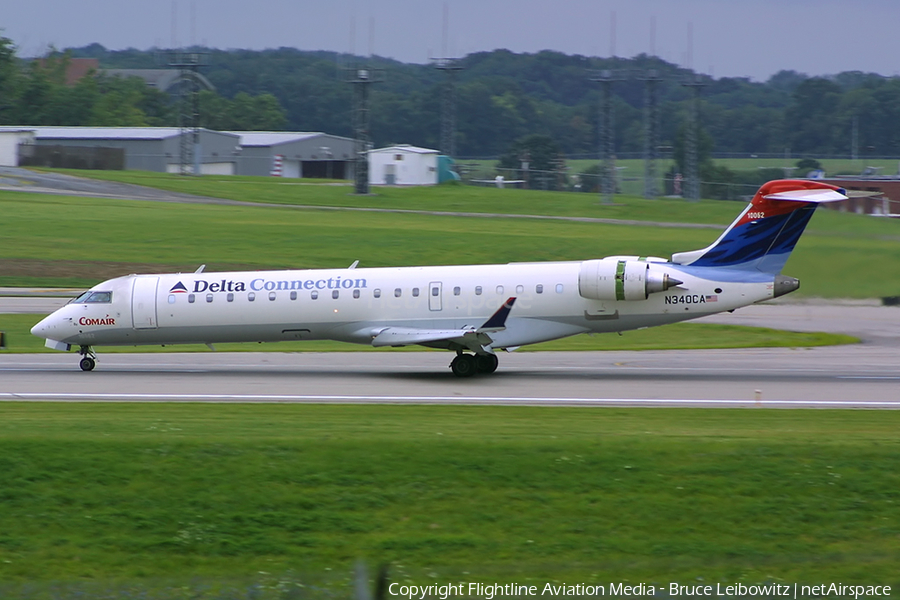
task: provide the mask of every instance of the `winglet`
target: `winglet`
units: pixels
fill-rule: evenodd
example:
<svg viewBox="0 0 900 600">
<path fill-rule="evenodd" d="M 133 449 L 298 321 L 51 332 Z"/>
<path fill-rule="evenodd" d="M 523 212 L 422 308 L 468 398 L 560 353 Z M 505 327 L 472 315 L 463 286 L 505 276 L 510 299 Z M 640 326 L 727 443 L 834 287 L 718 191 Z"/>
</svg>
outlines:
<svg viewBox="0 0 900 600">
<path fill-rule="evenodd" d="M 515 302 L 516 297 L 510 297 L 477 331 L 482 331 L 492 329 L 497 330 L 505 328 L 505 323 L 510 312 Z"/>
</svg>

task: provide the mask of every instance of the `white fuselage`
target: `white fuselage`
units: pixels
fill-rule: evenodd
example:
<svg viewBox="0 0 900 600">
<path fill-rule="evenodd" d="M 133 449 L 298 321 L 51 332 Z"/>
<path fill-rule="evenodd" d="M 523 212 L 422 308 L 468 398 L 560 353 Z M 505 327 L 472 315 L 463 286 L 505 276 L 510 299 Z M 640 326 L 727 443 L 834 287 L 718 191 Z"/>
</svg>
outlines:
<svg viewBox="0 0 900 600">
<path fill-rule="evenodd" d="M 84 346 L 278 341 L 327 339 L 367 344 L 390 326 L 429 330 L 460 330 L 478 327 L 510 297 L 517 299 L 503 330 L 491 334 L 493 350 L 555 339 L 586 332 L 614 332 L 672 323 L 744 306 L 773 297 L 772 278 L 729 274 L 721 269 L 692 268 L 666 262 L 651 262 L 654 272 L 676 278 L 681 284 L 637 300 L 598 300 L 584 297 L 578 288 L 583 262 L 570 262 L 487 265 L 131 275 L 109 280 L 91 289 L 100 292 L 110 292 L 109 301 L 78 301 L 68 304 L 34 326 L 33 333 L 61 344 Z"/>
</svg>

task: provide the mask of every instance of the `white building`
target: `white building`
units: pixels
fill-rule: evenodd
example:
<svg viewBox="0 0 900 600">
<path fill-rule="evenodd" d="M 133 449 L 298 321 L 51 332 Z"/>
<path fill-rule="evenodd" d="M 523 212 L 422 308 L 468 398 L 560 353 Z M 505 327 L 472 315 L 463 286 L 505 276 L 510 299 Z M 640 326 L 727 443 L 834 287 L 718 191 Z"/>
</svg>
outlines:
<svg viewBox="0 0 900 600">
<path fill-rule="evenodd" d="M 15 167 L 19 165 L 19 149 L 20 145 L 27 146 L 33 146 L 35 142 L 35 130 L 26 128 L 5 128 L 0 131 L 0 166 Z"/>
<path fill-rule="evenodd" d="M 369 184 L 374 185 L 436 185 L 438 181 L 438 150 L 429 149 L 408 145 L 397 145 L 389 147 L 376 149 L 369 151 Z"/>
</svg>

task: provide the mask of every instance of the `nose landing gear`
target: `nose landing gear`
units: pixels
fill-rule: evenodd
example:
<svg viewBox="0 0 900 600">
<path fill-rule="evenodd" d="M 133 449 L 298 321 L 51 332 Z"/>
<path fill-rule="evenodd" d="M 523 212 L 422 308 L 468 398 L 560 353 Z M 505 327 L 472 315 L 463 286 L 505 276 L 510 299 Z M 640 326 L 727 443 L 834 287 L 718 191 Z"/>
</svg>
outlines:
<svg viewBox="0 0 900 600">
<path fill-rule="evenodd" d="M 80 367 L 82 371 L 92 371 L 96 365 L 96 355 L 91 346 L 86 346 L 82 345 L 78 353 L 82 355 L 80 362 Z"/>
</svg>

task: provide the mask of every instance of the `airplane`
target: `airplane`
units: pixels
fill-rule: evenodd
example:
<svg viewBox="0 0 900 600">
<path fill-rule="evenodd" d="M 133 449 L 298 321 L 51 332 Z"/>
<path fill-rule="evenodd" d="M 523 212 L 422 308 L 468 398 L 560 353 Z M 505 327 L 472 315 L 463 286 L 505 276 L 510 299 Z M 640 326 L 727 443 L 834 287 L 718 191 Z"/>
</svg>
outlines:
<svg viewBox="0 0 900 600">
<path fill-rule="evenodd" d="M 101 282 L 37 323 L 30 332 L 45 339 L 47 348 L 66 351 L 78 346 L 81 370 L 92 371 L 96 365 L 95 346 L 202 344 L 233 342 L 264 342 L 329 339 L 381 347 L 420 346 L 455 351 L 450 370 L 459 377 L 492 373 L 499 367 L 497 352 L 583 333 L 619 332 L 678 322 L 736 309 L 798 290 L 799 280 L 780 273 L 818 204 L 847 200 L 844 189 L 815 180 L 775 180 L 763 185 L 740 215 L 714 243 L 700 250 L 674 253 L 670 259 L 648 256 L 617 256 L 579 261 L 456 266 L 421 266 L 386 268 L 357 268 L 358 261 L 343 269 L 236 272 L 204 272 L 164 274 L 133 274 Z"/>
</svg>

